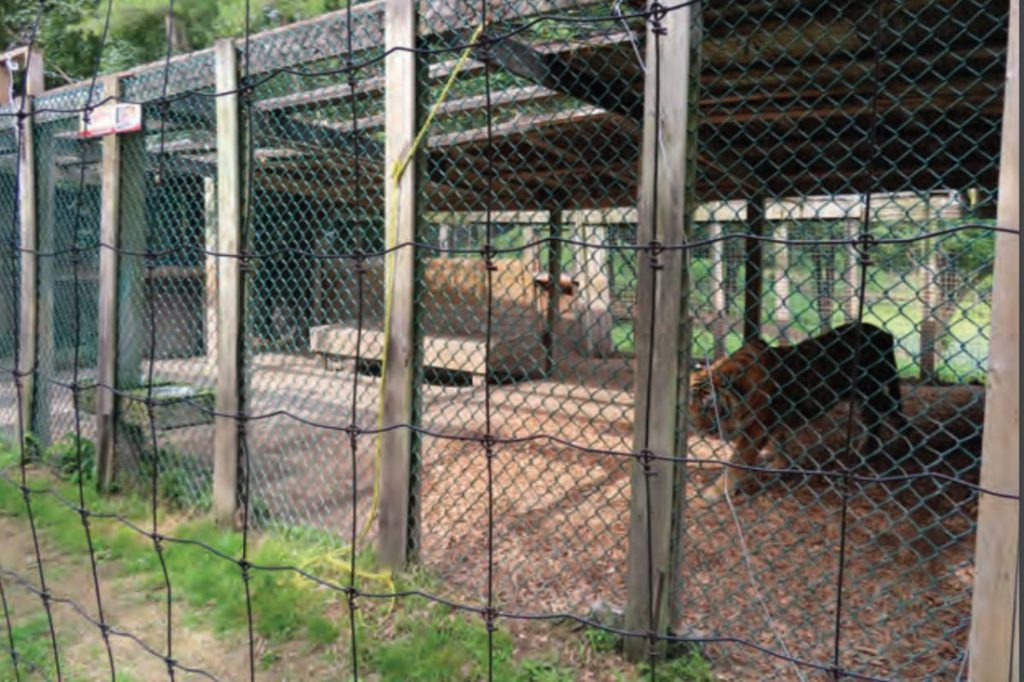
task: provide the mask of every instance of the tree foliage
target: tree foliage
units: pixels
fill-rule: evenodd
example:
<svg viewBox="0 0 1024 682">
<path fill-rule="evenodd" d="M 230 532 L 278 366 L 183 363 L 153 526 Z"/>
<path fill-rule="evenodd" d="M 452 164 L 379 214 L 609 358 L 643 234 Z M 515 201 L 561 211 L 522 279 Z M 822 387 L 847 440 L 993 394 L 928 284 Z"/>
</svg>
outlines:
<svg viewBox="0 0 1024 682">
<path fill-rule="evenodd" d="M 43 10 L 35 42 L 45 53 L 47 85 L 52 86 L 87 78 L 94 70 L 106 19 L 109 0 L 0 0 L 0 47 L 4 50 L 27 44 L 32 34 L 32 27 L 41 6 Z M 112 0 L 109 30 L 101 58 L 100 73 L 108 73 L 160 59 L 166 52 L 166 19 L 168 12 L 168 0 Z M 174 0 L 175 19 L 184 31 L 184 51 L 209 47 L 217 38 L 242 36 L 245 29 L 245 0 Z M 250 29 L 254 32 L 346 7 L 346 0 L 265 0 L 261 3 L 251 3 Z"/>
</svg>

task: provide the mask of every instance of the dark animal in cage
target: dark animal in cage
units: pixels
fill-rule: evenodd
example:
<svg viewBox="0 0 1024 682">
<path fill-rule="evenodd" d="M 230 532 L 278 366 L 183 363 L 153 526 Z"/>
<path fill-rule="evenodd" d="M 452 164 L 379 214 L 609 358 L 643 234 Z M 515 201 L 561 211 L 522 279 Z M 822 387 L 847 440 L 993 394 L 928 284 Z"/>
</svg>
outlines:
<svg viewBox="0 0 1024 682">
<path fill-rule="evenodd" d="M 901 398 L 893 335 L 871 324 L 861 324 L 858 356 L 858 324 L 852 322 L 794 345 L 772 347 L 760 339 L 751 340 L 734 353 L 692 373 L 690 379 L 689 421 L 698 433 L 719 437 L 736 445 L 734 461 L 749 466 L 757 465 L 760 453 L 769 443 L 775 446 L 774 468 L 782 468 L 788 464 L 782 445 L 786 436 L 825 414 L 840 401 L 856 396 L 860 399 L 863 423 L 869 440 L 868 454 L 880 452 L 883 444 L 882 429 L 886 422 L 900 434 L 906 425 L 900 402 Z M 731 469 L 719 478 L 710 499 L 717 499 L 725 490 L 736 491 L 745 478 L 743 469 Z"/>
</svg>

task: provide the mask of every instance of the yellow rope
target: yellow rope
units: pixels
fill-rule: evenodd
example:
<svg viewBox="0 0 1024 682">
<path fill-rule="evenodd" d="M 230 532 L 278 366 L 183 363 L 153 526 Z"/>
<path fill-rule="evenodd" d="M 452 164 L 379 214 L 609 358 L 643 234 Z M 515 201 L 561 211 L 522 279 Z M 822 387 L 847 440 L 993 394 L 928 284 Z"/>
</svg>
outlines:
<svg viewBox="0 0 1024 682">
<path fill-rule="evenodd" d="M 392 249 L 397 246 L 396 224 L 399 183 L 410 162 L 419 148 L 442 103 L 446 100 L 456 79 L 469 57 L 472 47 L 485 27 L 482 23 L 475 31 L 449 76 L 405 156 L 395 162 L 390 175 L 392 193 L 388 228 L 385 233 L 388 237 L 387 248 Z M 379 508 L 380 486 L 380 474 L 382 454 L 382 433 L 377 440 L 373 472 L 373 489 L 370 510 L 357 539 L 357 545 L 363 542 L 371 529 Z M 393 268 L 385 267 L 384 335 L 385 343 L 382 351 L 381 368 L 381 377 L 386 376 L 387 358 L 387 340 L 389 336 L 393 286 Z M 349 559 L 354 548 L 346 546 L 329 551 L 307 564 L 320 563 L 346 574 L 350 571 Z M 393 574 L 391 570 L 374 573 L 356 569 L 356 576 L 363 579 L 383 582 L 391 592 L 395 592 Z M 378 428 L 384 428 L 384 393 L 382 384 L 380 395 L 378 417 Z M 397 250 L 388 252 L 387 258 L 394 260 Z M 388 612 L 393 608 L 395 601 L 391 599 Z"/>
</svg>

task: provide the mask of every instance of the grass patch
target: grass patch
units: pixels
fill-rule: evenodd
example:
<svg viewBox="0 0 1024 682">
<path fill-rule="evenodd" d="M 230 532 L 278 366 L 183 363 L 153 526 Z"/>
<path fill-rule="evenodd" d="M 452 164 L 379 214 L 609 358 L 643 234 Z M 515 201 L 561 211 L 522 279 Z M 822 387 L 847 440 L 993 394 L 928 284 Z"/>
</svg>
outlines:
<svg viewBox="0 0 1024 682">
<path fill-rule="evenodd" d="M 480 618 L 412 597 L 392 603 L 386 600 L 361 600 L 357 614 L 360 668 L 381 680 L 421 682 L 486 678 L 488 631 Z M 346 667 L 350 659 L 347 611 L 343 595 L 288 571 L 252 570 L 250 584 L 254 628 L 258 637 L 272 646 L 302 641 L 302 653 Z M 174 608 L 182 626 L 210 631 L 221 636 L 244 636 L 247 623 L 242 573 L 238 565 L 196 545 L 163 540 L 163 555 L 174 594 Z M 628 681 L 643 672 L 621 660 L 612 637 L 565 632 L 561 648 L 556 637 L 546 637 L 547 648 L 517 657 L 516 642 L 504 627 L 493 633 L 495 677 L 513 682 L 569 682 L 580 673 L 563 659 L 570 646 L 590 648 L 590 657 L 603 657 L 600 667 Z M 129 593 L 161 605 L 165 597 L 163 571 L 151 539 L 115 520 L 94 516 L 89 519 L 98 562 L 105 575 L 105 594 Z M 262 566 L 301 567 L 338 585 L 348 584 L 348 562 L 333 539 L 315 529 L 264 532 L 250 538 L 249 561 Z M 88 560 L 80 516 L 52 494 L 36 493 L 29 498 L 42 541 L 68 559 L 57 568 Z M 162 507 L 158 512 L 158 524 L 170 536 L 201 542 L 228 557 L 241 557 L 241 534 L 205 520 L 181 519 Z M 446 588 L 422 568 L 395 577 L 394 583 L 368 578 L 376 568 L 372 551 L 357 556 L 360 587 L 380 593 L 414 588 L 442 594 Z M 150 525 L 148 500 L 134 493 L 100 496 L 91 485 L 83 485 L 84 503 L 93 512 L 118 514 L 147 529 Z M 33 619 L 15 623 L 15 634 L 23 660 L 52 667 L 46 617 L 33 611 Z M 58 479 L 38 468 L 30 470 L 30 486 L 51 489 L 77 504 L 78 482 Z M 20 489 L 7 479 L 0 481 L 0 513 L 26 521 L 26 511 Z M 12 448 L 0 446 L 0 466 L 16 479 L 17 457 Z M 261 652 L 257 667 L 270 671 L 285 659 L 272 647 Z M 11 679 L 9 658 L 0 657 L 0 679 Z M 675 672 L 690 675 L 698 664 L 691 661 Z M 699 680 L 703 677 L 677 676 L 663 679 Z M 666 672 L 684 664 L 666 661 Z M 82 601 L 83 595 L 66 595 Z"/>
</svg>

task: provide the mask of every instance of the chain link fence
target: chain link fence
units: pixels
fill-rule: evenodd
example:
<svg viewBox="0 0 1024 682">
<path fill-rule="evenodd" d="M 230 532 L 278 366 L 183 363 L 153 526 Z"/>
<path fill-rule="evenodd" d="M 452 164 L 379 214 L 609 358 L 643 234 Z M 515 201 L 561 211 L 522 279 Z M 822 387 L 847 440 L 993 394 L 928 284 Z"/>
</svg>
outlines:
<svg viewBox="0 0 1024 682">
<path fill-rule="evenodd" d="M 633 460 L 601 453 L 634 450 L 638 273 L 647 256 L 636 248 L 645 72 L 645 20 L 629 2 L 496 2 L 487 35 L 505 37 L 468 49 L 478 24 L 464 2 L 420 2 L 417 128 L 426 122 L 416 153 L 412 466 L 408 523 L 411 555 L 443 578 L 443 598 L 484 595 L 490 533 L 493 529 L 495 598 L 505 609 L 619 617 L 625 606 Z M 832 395 L 852 381 L 829 364 L 846 353 L 883 384 L 891 369 L 905 423 L 847 456 L 848 404 L 774 414 L 712 378 L 712 407 L 746 413 L 789 469 L 833 470 L 868 468 L 879 477 L 927 472 L 977 483 L 991 312 L 993 232 L 955 227 L 990 223 L 994 213 L 1007 34 L 1007 3 L 951 0 L 881 4 L 876 17 L 855 3 L 778 2 L 705 5 L 698 11 L 693 183 L 686 185 L 689 288 L 680 379 L 703 401 L 701 376 L 764 371 L 779 395 Z M 388 338 L 388 199 L 398 186 L 385 162 L 386 128 L 383 6 L 372 4 L 251 37 L 240 65 L 244 181 L 241 412 L 250 471 L 252 524 L 309 529 L 347 539 L 354 495 L 360 520 L 377 512 L 382 434 L 365 435 L 354 459 L 349 429 L 379 429 Z M 803 660 L 830 661 L 839 573 L 845 570 L 845 666 L 859 673 L 899 679 L 954 679 L 964 665 L 970 611 L 976 492 L 931 478 L 862 485 L 800 473 L 749 475 L 746 487 L 712 501 L 721 468 L 687 465 L 676 514 L 671 630 L 689 638 L 727 633 Z M 185 510 L 207 510 L 213 502 L 220 273 L 226 259 L 219 241 L 215 59 L 211 49 L 121 76 L 122 99 L 142 103 L 146 133 L 122 138 L 117 342 L 118 462 L 127 476 L 159 466 L 162 495 Z M 79 116 L 42 112 L 33 122 L 39 191 L 37 368 L 31 430 L 44 449 L 74 430 L 69 368 L 96 366 L 101 143 L 75 140 Z M 714 643 L 706 651 L 730 679 L 812 679 L 807 672 L 748 648 Z M 892 357 L 841 342 L 788 357 L 783 350 L 859 321 L 892 335 Z M 732 459 L 737 434 L 695 427 L 685 405 L 675 435 L 688 457 Z M 0 221 L 12 222 L 17 203 L 13 117 L 0 129 Z M 151 452 L 133 390 L 180 402 L 160 417 L 160 451 Z M 37 110 L 82 108 L 86 91 L 78 86 L 37 98 Z M 16 393 L 8 382 L 0 390 L 0 434 L 16 439 Z M 16 309 L 6 304 L 0 314 L 0 358 L 12 366 Z M 506 441 L 494 446 L 492 481 L 477 438 L 483 432 Z M 19 255 L 5 243 L 0 282 L 14 281 Z M 747 465 L 774 456 L 747 446 Z M 350 73 L 348 47 L 364 67 Z"/>
</svg>

